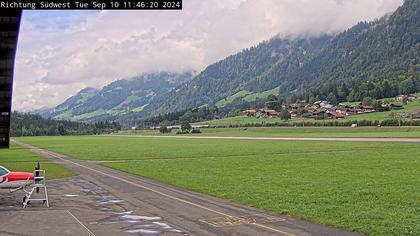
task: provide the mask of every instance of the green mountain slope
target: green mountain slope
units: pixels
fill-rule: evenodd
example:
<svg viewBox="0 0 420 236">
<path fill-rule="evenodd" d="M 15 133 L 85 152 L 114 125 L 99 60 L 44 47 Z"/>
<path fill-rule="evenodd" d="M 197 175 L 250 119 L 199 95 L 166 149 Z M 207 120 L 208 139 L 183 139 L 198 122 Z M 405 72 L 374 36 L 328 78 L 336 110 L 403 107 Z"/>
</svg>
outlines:
<svg viewBox="0 0 420 236">
<path fill-rule="evenodd" d="M 151 113 L 165 113 L 190 108 L 215 105 L 221 107 L 231 104 L 239 105 L 259 98 L 265 98 L 261 94 L 274 91 L 285 97 L 296 96 L 308 99 L 312 98 L 325 99 L 329 96 L 335 98 L 339 101 L 360 100 L 367 96 L 379 98 L 394 96 L 398 94 L 419 91 L 420 87 L 419 71 L 420 67 L 420 0 L 408 0 L 392 14 L 370 23 L 363 22 L 335 36 L 323 36 L 307 39 L 284 39 L 274 38 L 209 66 L 192 80 L 177 90 L 172 91 L 162 100 L 156 100 L 149 106 Z"/>
<path fill-rule="evenodd" d="M 285 72 L 291 71 L 302 66 L 311 58 L 330 40 L 331 36 L 321 36 L 321 37 L 309 39 L 285 39 L 275 38 L 248 49 L 209 66 L 192 80 L 178 89 L 171 92 L 163 100 L 157 100 L 149 107 L 159 113 L 164 113 L 193 107 L 206 106 L 213 106 L 218 102 L 231 96 L 243 90 L 248 91 L 248 93 L 255 93 L 277 87 L 279 83 L 269 83 L 269 81 L 263 81 L 263 76 L 271 71 L 274 66 L 283 68 Z"/>
<path fill-rule="evenodd" d="M 314 94 L 327 96 L 331 91 L 340 100 L 360 100 L 366 96 L 381 98 L 394 96 L 400 93 L 416 92 L 420 90 L 419 72 L 420 68 L 420 0 L 408 0 L 391 15 L 386 16 L 379 20 L 369 23 L 363 22 L 338 35 L 309 63 L 290 77 L 284 86 L 284 91 L 292 91 L 302 84 Z M 346 87 L 348 91 L 336 91 L 339 87 Z M 406 78 L 396 79 L 402 75 Z"/>
<path fill-rule="evenodd" d="M 61 104 L 47 112 L 43 110 L 37 113 L 46 117 L 63 120 L 82 121 L 115 120 L 125 115 L 132 113 L 142 116 L 143 114 L 139 115 L 153 100 L 162 96 L 178 86 L 190 80 L 193 76 L 191 72 L 178 74 L 161 72 L 163 73 L 145 74 L 126 80 L 118 80 L 106 86 L 100 90 L 89 88 L 84 89 Z"/>
</svg>

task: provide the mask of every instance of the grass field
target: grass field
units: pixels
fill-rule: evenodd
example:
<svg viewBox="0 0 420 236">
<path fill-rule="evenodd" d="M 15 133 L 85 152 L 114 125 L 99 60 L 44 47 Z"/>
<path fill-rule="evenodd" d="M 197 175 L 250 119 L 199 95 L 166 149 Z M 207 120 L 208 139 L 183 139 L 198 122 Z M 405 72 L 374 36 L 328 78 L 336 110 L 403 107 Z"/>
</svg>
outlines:
<svg viewBox="0 0 420 236">
<path fill-rule="evenodd" d="M 245 128 L 207 128 L 199 129 L 203 132 L 200 134 L 187 134 L 193 136 L 217 136 L 250 137 L 341 137 L 358 137 L 365 138 L 363 137 L 378 138 L 420 138 L 420 127 L 361 127 L 357 128 L 341 127 L 308 127 L 304 128 L 300 127 L 295 128 L 291 127 L 249 127 Z M 118 134 L 125 135 L 163 135 L 157 130 L 137 130 L 133 131 L 122 131 Z M 176 131 L 171 131 L 173 132 L 165 135 L 176 135 Z"/>
<path fill-rule="evenodd" d="M 44 148 L 84 160 L 107 160 L 118 161 L 104 164 L 113 168 L 140 175 L 185 188 L 256 207 L 292 215 L 300 218 L 372 235 L 420 235 L 420 144 L 396 143 L 362 143 L 275 141 L 229 140 L 193 140 L 158 138 L 96 137 L 27 137 L 19 140 Z"/>
<path fill-rule="evenodd" d="M 76 175 L 74 173 L 60 165 L 48 162 L 45 158 L 43 158 L 16 145 L 12 145 L 12 147 L 10 150 L 2 149 L 0 151 L 0 165 L 1 165 L 12 171 L 18 171 L 33 172 L 37 162 L 39 161 L 41 165 L 42 169 L 46 169 L 46 178 L 50 180 L 53 179 L 63 178 L 72 176 Z"/>
</svg>

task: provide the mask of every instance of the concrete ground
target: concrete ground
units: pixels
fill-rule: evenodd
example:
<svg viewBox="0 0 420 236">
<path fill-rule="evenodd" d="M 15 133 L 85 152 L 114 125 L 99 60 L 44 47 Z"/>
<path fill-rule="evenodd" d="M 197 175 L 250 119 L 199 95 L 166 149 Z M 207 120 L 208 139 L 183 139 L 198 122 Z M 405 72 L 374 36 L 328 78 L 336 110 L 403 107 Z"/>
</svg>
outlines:
<svg viewBox="0 0 420 236">
<path fill-rule="evenodd" d="M 60 154 L 36 148 L 26 144 L 19 143 L 30 150 L 65 166 L 76 172 L 79 176 L 62 180 L 48 181 L 48 188 L 51 208 L 47 209 L 35 204 L 24 210 L 19 207 L 23 193 L 0 194 L 0 235 L 59 235 L 71 235 L 142 235 L 146 236 L 163 235 L 286 235 L 359 235 L 321 225 L 295 219 L 287 216 L 248 207 L 212 197 L 178 188 L 141 177 L 110 169 L 91 162 L 76 160 Z"/>
</svg>

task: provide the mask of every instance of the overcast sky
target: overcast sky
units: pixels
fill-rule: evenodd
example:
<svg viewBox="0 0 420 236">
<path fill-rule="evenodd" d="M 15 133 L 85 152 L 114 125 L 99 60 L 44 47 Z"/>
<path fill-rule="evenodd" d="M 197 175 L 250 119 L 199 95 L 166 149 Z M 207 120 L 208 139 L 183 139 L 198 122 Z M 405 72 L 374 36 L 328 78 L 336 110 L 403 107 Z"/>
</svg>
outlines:
<svg viewBox="0 0 420 236">
<path fill-rule="evenodd" d="M 112 81 L 142 73 L 161 71 L 179 72 L 189 70 L 200 71 L 208 65 L 234 53 L 277 35 L 281 37 L 310 36 L 326 33 L 335 33 L 345 30 L 360 21 L 368 21 L 373 20 L 393 11 L 402 4 L 403 0 L 183 0 L 183 11 L 25 11 L 22 20 L 16 64 L 13 108 L 22 111 L 28 111 L 44 107 L 51 107 L 57 105 L 83 88 L 90 87 L 100 88 Z"/>
</svg>

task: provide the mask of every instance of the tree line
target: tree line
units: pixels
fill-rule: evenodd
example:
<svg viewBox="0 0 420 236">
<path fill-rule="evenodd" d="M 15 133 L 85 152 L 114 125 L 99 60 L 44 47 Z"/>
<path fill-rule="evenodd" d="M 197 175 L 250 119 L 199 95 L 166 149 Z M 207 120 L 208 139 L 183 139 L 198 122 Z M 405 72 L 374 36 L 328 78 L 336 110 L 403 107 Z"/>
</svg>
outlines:
<svg viewBox="0 0 420 236">
<path fill-rule="evenodd" d="M 346 102 L 361 101 L 367 97 L 378 99 L 394 97 L 401 94 L 408 94 L 420 91 L 420 79 L 417 73 L 406 76 L 402 76 L 382 80 L 380 79 L 373 79 L 364 81 L 362 80 L 338 81 L 329 81 L 310 88 L 306 90 L 297 91 L 290 96 L 290 100 L 294 101 L 298 99 L 304 99 L 311 103 L 318 100 L 326 100 L 333 104 L 337 104 L 341 102 Z"/>
<path fill-rule="evenodd" d="M 76 135 L 88 135 L 105 134 L 115 132 L 121 130 L 120 124 L 113 122 L 106 122 L 84 123 L 75 122 L 69 121 L 46 119 L 38 115 L 31 114 L 27 113 L 13 112 L 11 118 L 11 130 L 10 132 L 12 137 L 29 136 L 53 136 Z"/>
</svg>

